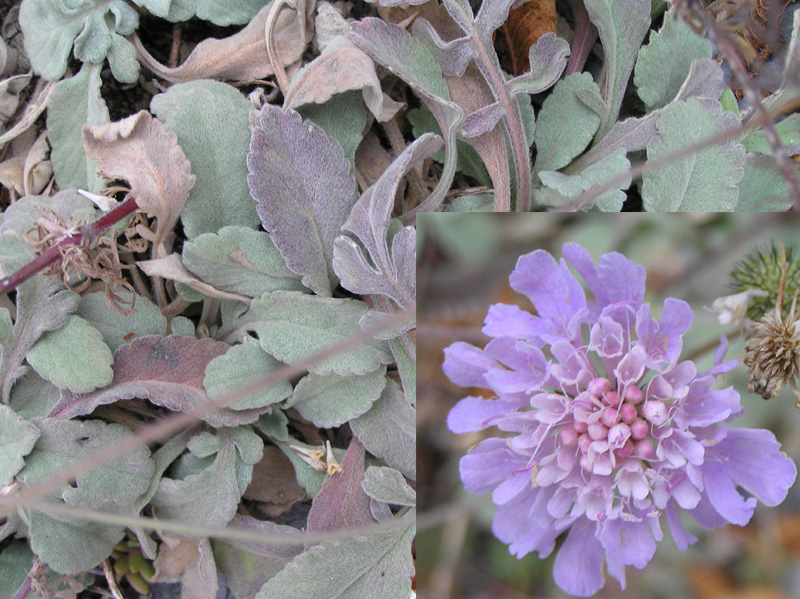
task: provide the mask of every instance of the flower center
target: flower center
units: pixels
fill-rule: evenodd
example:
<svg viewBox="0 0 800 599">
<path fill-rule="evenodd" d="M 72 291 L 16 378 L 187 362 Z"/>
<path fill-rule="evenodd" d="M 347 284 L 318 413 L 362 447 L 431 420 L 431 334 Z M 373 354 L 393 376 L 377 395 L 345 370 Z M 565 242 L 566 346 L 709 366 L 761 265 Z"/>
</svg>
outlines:
<svg viewBox="0 0 800 599">
<path fill-rule="evenodd" d="M 654 444 L 650 437 L 651 425 L 662 425 L 669 419 L 667 408 L 663 402 L 651 399 L 644 403 L 644 392 L 636 386 L 631 385 L 623 388 L 621 392 L 612 390 L 611 382 L 605 378 L 595 378 L 588 386 L 587 390 L 578 395 L 573 401 L 572 422 L 564 426 L 559 434 L 561 442 L 568 446 L 576 445 L 580 455 L 580 464 L 582 468 L 596 474 L 610 474 L 618 461 L 631 456 L 646 460 L 654 455 Z"/>
</svg>

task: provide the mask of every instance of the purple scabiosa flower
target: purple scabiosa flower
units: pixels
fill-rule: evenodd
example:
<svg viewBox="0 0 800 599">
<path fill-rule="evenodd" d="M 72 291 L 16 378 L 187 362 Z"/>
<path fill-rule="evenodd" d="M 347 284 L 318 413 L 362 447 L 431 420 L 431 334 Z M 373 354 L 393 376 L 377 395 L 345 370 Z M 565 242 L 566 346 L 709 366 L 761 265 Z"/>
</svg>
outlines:
<svg viewBox="0 0 800 599">
<path fill-rule="evenodd" d="M 577 596 L 591 596 L 604 585 L 603 565 L 625 588 L 625 565 L 643 568 L 651 559 L 662 536 L 662 514 L 680 550 L 697 540 L 681 525 L 681 510 L 705 528 L 749 522 L 758 499 L 769 506 L 782 502 L 796 477 L 796 468 L 769 431 L 727 427 L 726 423 L 742 412 L 739 394 L 732 388 L 713 390 L 717 376 L 733 369 L 738 361 L 722 362 L 728 345 L 723 336 L 713 369 L 700 373 L 692 361 L 679 361 L 683 338 L 694 316 L 687 302 L 668 297 L 657 321 L 651 316 L 650 305 L 644 302 L 645 269 L 618 253 L 604 254 L 596 265 L 587 251 L 577 244 L 564 245 L 563 256 L 584 279 L 595 299 L 591 302 L 563 259 L 559 263 L 542 249 L 521 257 L 509 279 L 513 289 L 529 297 L 538 312 L 535 316 L 513 305 L 490 306 L 483 332 L 493 339 L 483 349 L 457 342 L 445 350 L 444 372 L 458 385 L 489 388 L 497 398 L 465 397 L 448 414 L 448 427 L 457 434 L 494 426 L 505 433 L 503 438 L 487 438 L 460 460 L 461 479 L 470 493 L 491 491 L 496 508 L 492 532 L 519 557 L 536 550 L 543 558 L 552 552 L 559 534 L 568 533 L 555 559 L 554 580 L 564 591 Z"/>
</svg>

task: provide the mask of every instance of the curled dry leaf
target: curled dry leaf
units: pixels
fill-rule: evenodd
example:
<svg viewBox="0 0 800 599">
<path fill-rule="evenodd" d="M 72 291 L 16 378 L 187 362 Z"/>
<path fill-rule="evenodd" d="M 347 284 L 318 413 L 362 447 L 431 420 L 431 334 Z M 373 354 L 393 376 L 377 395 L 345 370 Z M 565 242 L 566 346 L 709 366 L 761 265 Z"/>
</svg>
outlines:
<svg viewBox="0 0 800 599">
<path fill-rule="evenodd" d="M 254 465 L 252 479 L 242 497 L 259 502 L 259 508 L 269 516 L 273 518 L 277 517 L 289 510 L 295 503 L 303 499 L 305 492 L 298 482 L 292 463 L 280 449 L 274 446 L 266 446 L 264 450 L 263 459 Z"/>
<path fill-rule="evenodd" d="M 267 52 L 265 26 L 271 3 L 267 3 L 245 28 L 230 37 L 222 39 L 210 38 L 198 44 L 182 65 L 170 68 L 158 62 L 144 47 L 138 37 L 133 36 L 132 41 L 139 60 L 156 75 L 172 83 L 185 82 L 200 79 L 215 79 L 240 82 L 250 82 L 263 79 L 274 74 Z M 297 10 L 282 10 L 274 27 L 275 42 L 282 64 L 287 67 L 300 59 L 313 33 L 311 16 L 315 5 L 314 0 L 299 0 L 297 4 Z"/>
<path fill-rule="evenodd" d="M 512 8 L 505 23 L 500 27 L 499 31 L 508 47 L 512 73 L 517 76 L 521 75 L 529 70 L 529 49 L 544 34 L 550 32 L 557 33 L 557 22 L 558 18 L 555 0 L 528 0 L 515 8 Z"/>
<path fill-rule="evenodd" d="M 181 593 L 182 599 L 213 599 L 216 595 L 218 588 L 217 571 L 209 539 L 180 539 L 163 535 L 164 542 L 154 563 L 156 571 L 153 582 L 182 582 Z"/>
<path fill-rule="evenodd" d="M 287 94 L 284 106 L 293 109 L 308 103 L 322 104 L 330 99 L 333 95 L 350 90 L 361 90 L 366 105 L 379 122 L 390 121 L 402 105 L 394 101 L 382 92 L 373 61 L 349 39 L 341 35 L 331 40 L 321 55 L 308 65 L 305 69 L 292 83 Z"/>
<path fill-rule="evenodd" d="M 186 269 L 177 254 L 170 254 L 159 259 L 137 262 L 138 266 L 149 276 L 159 276 L 163 278 L 186 284 L 193 289 L 207 296 L 222 299 L 230 299 L 242 301 L 249 304 L 252 298 L 239 294 L 220 290 L 202 280 Z"/>
<path fill-rule="evenodd" d="M 28 85 L 32 77 L 32 73 L 19 75 L 10 77 L 0 82 L 0 124 L 8 122 L 10 118 L 14 115 L 18 107 L 20 94 Z"/>
<path fill-rule="evenodd" d="M 132 193 L 141 209 L 158 220 L 153 240 L 157 255 L 164 252 L 163 247 L 158 249 L 167 235 L 174 227 L 196 178 L 191 172 L 191 165 L 178 144 L 176 135 L 166 125 L 155 119 L 145 110 L 117 122 L 94 126 L 85 125 L 83 129 L 84 144 L 87 155 L 96 160 L 100 170 L 110 179 L 124 179 L 130 184 Z"/>
</svg>

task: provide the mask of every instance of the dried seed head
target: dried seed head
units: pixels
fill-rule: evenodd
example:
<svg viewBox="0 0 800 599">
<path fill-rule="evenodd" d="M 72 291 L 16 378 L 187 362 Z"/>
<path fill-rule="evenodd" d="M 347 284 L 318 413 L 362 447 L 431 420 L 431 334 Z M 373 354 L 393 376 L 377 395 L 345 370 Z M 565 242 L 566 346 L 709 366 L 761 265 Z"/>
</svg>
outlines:
<svg viewBox="0 0 800 599">
<path fill-rule="evenodd" d="M 797 405 L 800 409 L 800 393 L 798 393 L 796 378 L 800 375 L 800 316 L 796 312 L 799 291 L 795 291 L 788 314 L 784 317 L 783 312 L 787 278 L 787 265 L 785 248 L 781 248 L 781 279 L 774 309 L 766 313 L 754 327 L 754 333 L 745 346 L 746 353 L 744 361 L 749 368 L 747 380 L 749 391 L 761 395 L 765 400 L 776 396 L 788 381 L 797 396 Z"/>
</svg>

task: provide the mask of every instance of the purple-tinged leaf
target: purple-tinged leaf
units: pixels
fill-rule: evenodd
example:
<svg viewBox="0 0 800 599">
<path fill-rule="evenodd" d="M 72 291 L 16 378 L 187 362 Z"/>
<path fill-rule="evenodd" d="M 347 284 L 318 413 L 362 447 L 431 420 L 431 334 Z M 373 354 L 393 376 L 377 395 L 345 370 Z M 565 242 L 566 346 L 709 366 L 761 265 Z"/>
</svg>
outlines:
<svg viewBox="0 0 800 599">
<path fill-rule="evenodd" d="M 331 531 L 364 526 L 372 522 L 369 497 L 362 488 L 365 471 L 365 451 L 363 445 L 354 436 L 341 464 L 342 472 L 328 477 L 319 493 L 314 497 L 308 518 L 307 527 L 309 532 Z"/>
<path fill-rule="evenodd" d="M 493 129 L 504 114 L 504 110 L 500 102 L 494 102 L 469 114 L 464 120 L 462 127 L 462 136 L 467 139 L 476 137 Z"/>
<path fill-rule="evenodd" d="M 542 92 L 556 83 L 566 65 L 570 50 L 568 42 L 552 33 L 547 33 L 529 48 L 529 55 L 530 71 L 511 80 L 508 84 L 510 94 L 525 93 L 534 94 Z"/>
<path fill-rule="evenodd" d="M 443 73 L 448 76 L 462 76 L 469 62 L 475 55 L 476 49 L 470 38 L 463 37 L 447 42 L 443 41 L 432 24 L 425 19 L 421 18 L 415 21 L 412 29 L 414 36 L 425 40 L 431 50 L 435 55 Z"/>
<path fill-rule="evenodd" d="M 494 1 L 483 2 L 475 18 L 475 26 L 482 41 L 488 46 L 492 46 L 492 36 L 493 32 L 506 22 L 513 0 L 492 0 Z"/>
<path fill-rule="evenodd" d="M 444 135 L 445 145 L 445 159 L 444 168 L 437 187 L 423 203 L 416 207 L 414 211 L 433 211 L 440 205 L 451 185 L 457 165 L 456 132 L 463 118 L 463 110 L 450 100 L 449 90 L 438 62 L 426 45 L 403 29 L 394 25 L 389 25 L 377 18 L 366 18 L 356 23 L 348 35 L 353 42 L 373 59 L 404 80 L 419 96 L 435 117 Z"/>
<path fill-rule="evenodd" d="M 202 339 L 180 336 L 148 336 L 137 339 L 119 348 L 114 354 L 114 378 L 109 386 L 88 393 L 78 394 L 62 390 L 61 398 L 49 415 L 54 418 L 67 419 L 91 413 L 96 407 L 131 398 L 141 398 L 173 411 L 187 412 L 200 405 L 207 404 L 210 400 L 203 386 L 206 367 L 211 360 L 224 354 L 231 348 L 228 344 L 208 338 Z M 245 410 L 235 411 L 224 407 L 201 418 L 214 427 L 235 426 L 256 421 L 264 409 Z"/>
<path fill-rule="evenodd" d="M 468 32 L 472 29 L 475 18 L 473 10 L 468 0 L 443 0 L 442 3 L 453 20 L 461 27 L 463 31 Z M 495 2 L 489 2 L 488 4 L 494 3 L 499 4 L 511 4 L 510 0 L 499 0 Z"/>
<path fill-rule="evenodd" d="M 419 5 L 424 3 L 429 0 L 365 0 L 369 3 L 373 4 L 377 3 L 381 6 L 388 7 L 393 7 L 398 6 L 402 4 Z"/>
<path fill-rule="evenodd" d="M 401 307 L 409 307 L 415 300 L 415 270 L 409 267 L 414 264 L 415 233 L 402 231 L 394 238 L 390 255 L 387 237 L 394 200 L 400 181 L 408 170 L 441 149 L 441 139 L 433 134 L 425 134 L 410 145 L 389 167 L 374 186 L 367 190 L 357 202 L 334 245 L 334 268 L 345 288 L 357 294 L 379 294 L 388 296 Z"/>
<path fill-rule="evenodd" d="M 334 240 L 357 198 L 355 182 L 341 146 L 311 121 L 304 121 L 296 112 L 265 104 L 253 133 L 247 164 L 249 172 L 248 181 L 252 195 L 258 203 L 257 210 L 262 223 L 291 270 L 301 276 L 302 283 L 319 295 L 330 297 L 338 282 L 331 266 Z"/>
</svg>

